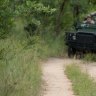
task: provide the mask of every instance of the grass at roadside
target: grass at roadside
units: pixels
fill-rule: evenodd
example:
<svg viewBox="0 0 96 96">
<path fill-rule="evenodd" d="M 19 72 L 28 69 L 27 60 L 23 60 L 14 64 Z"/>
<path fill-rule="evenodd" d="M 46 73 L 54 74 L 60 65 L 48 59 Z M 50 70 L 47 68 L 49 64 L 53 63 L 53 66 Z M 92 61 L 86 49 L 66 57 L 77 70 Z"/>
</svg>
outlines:
<svg viewBox="0 0 96 96">
<path fill-rule="evenodd" d="M 95 54 L 90 53 L 88 55 L 87 53 L 84 57 L 84 60 L 90 62 L 96 62 L 96 54 L 94 53 Z"/>
<path fill-rule="evenodd" d="M 0 96 L 39 96 L 40 92 L 41 84 L 41 77 L 42 73 L 41 71 L 41 67 L 39 63 L 39 61 L 45 54 L 43 49 L 42 48 L 41 39 L 39 42 L 39 37 L 33 37 L 36 39 L 31 40 L 27 38 L 26 39 L 26 34 L 25 34 L 23 29 L 24 29 L 21 23 L 19 23 L 17 27 L 14 30 L 12 34 L 8 38 L 0 40 Z M 33 44 L 30 44 L 31 43 Z"/>
<path fill-rule="evenodd" d="M 94 79 L 91 79 L 87 73 L 85 73 L 81 72 L 80 68 L 77 66 L 73 64 L 74 65 L 71 65 L 67 66 L 66 71 L 66 73 L 69 79 L 72 81 L 74 93 L 77 95 L 75 96 L 96 96 L 96 83 L 92 80 Z"/>
<path fill-rule="evenodd" d="M 39 62 L 39 56 L 38 58 L 39 53 L 37 53 L 37 50 L 39 50 L 39 46 L 38 48 L 36 45 L 28 47 L 25 47 L 23 43 L 22 45 L 21 42 L 17 40 L 12 39 L 12 41 L 9 39 L 3 41 L 1 41 L 0 44 L 3 46 L 2 47 L 1 49 L 3 49 L 2 51 L 0 62 L 0 96 L 38 96 L 41 86 L 41 70 Z M 1 42 L 3 43 L 2 45 Z M 26 46 L 26 43 L 25 44 Z"/>
</svg>

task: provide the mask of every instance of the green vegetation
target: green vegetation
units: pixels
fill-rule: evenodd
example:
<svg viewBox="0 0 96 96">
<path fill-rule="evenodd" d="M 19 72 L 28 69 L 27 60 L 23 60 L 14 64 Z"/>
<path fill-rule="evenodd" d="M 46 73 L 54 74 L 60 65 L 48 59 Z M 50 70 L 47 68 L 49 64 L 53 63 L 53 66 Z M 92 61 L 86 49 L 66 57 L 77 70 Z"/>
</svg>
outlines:
<svg viewBox="0 0 96 96">
<path fill-rule="evenodd" d="M 85 73 L 81 72 L 80 68 L 76 65 L 75 64 L 67 66 L 66 71 L 66 73 L 68 77 L 72 82 L 73 86 L 73 89 L 76 95 L 77 96 L 96 96 L 96 82 L 93 81 L 93 79 L 91 79 L 87 73 Z"/>
<path fill-rule="evenodd" d="M 94 62 L 95 61 L 96 63 L 96 54 L 88 53 L 90 54 L 87 54 L 84 56 L 84 60 L 87 61 L 88 61 L 91 62 L 89 61 Z"/>
<path fill-rule="evenodd" d="M 0 96 L 36 96 L 40 93 L 39 92 L 41 84 L 41 69 L 39 63 L 38 63 L 40 58 L 39 57 L 41 54 L 37 51 L 42 51 L 40 47 L 41 47 L 41 44 L 38 42 L 32 45 L 29 45 L 29 41 L 24 34 L 22 34 L 22 31 L 21 32 L 17 34 L 13 33 L 14 34 L 9 37 L 11 38 L 5 38 L 7 39 L 0 40 L 0 72 Z M 15 27 L 19 30 L 20 30 L 19 27 L 21 28 L 20 25 Z M 21 37 L 21 33 L 22 35 Z"/>
<path fill-rule="evenodd" d="M 93 11 L 96 9 L 95 6 L 96 2 L 92 2 L 95 0 L 81 0 L 78 2 L 74 2 L 74 0 L 55 0 L 57 1 L 49 0 L 0 0 L 0 96 L 38 96 L 41 86 L 41 77 L 42 73 L 41 68 L 39 61 L 46 58 L 50 56 L 63 56 L 66 52 L 66 47 L 64 44 L 64 39 L 65 31 L 74 30 L 73 25 L 77 18 L 81 18 L 88 13 L 88 9 L 89 11 Z"/>
</svg>

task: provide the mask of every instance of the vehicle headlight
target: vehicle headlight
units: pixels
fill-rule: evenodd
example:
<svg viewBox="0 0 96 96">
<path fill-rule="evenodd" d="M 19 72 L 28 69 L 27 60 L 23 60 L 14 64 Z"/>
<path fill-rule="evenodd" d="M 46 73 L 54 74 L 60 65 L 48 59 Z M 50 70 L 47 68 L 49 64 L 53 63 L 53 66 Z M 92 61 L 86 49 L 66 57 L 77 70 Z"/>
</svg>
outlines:
<svg viewBox="0 0 96 96">
<path fill-rule="evenodd" d="M 74 40 L 76 40 L 76 35 L 73 35 L 72 38 Z"/>
</svg>

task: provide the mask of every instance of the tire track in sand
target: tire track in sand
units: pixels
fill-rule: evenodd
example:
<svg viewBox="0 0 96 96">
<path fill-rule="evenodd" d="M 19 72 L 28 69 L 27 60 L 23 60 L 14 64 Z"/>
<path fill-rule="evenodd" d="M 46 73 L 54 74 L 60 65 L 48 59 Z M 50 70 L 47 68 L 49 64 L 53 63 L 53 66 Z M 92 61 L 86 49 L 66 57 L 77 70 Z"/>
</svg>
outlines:
<svg viewBox="0 0 96 96">
<path fill-rule="evenodd" d="M 43 79 L 45 83 L 44 84 L 43 89 L 44 87 L 43 94 L 42 96 L 75 96 L 73 91 L 72 89 L 72 85 L 70 81 L 67 77 L 64 71 L 67 64 L 73 63 L 72 62 L 72 60 L 68 59 L 60 59 L 56 58 L 52 58 L 47 61 L 48 62 L 43 63 L 42 67 L 43 71 Z"/>
</svg>

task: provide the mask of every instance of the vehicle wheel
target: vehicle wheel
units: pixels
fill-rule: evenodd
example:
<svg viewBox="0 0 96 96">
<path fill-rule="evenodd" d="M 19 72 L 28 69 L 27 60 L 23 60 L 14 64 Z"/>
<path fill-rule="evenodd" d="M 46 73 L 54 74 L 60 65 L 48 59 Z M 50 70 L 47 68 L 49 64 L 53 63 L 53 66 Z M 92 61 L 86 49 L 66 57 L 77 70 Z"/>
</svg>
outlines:
<svg viewBox="0 0 96 96">
<path fill-rule="evenodd" d="M 76 52 L 76 58 L 78 59 L 82 59 L 84 57 L 84 53 L 82 52 Z"/>
<path fill-rule="evenodd" d="M 68 50 L 68 56 L 69 58 L 73 58 L 75 54 L 75 50 L 74 49 L 69 47 Z"/>
</svg>

